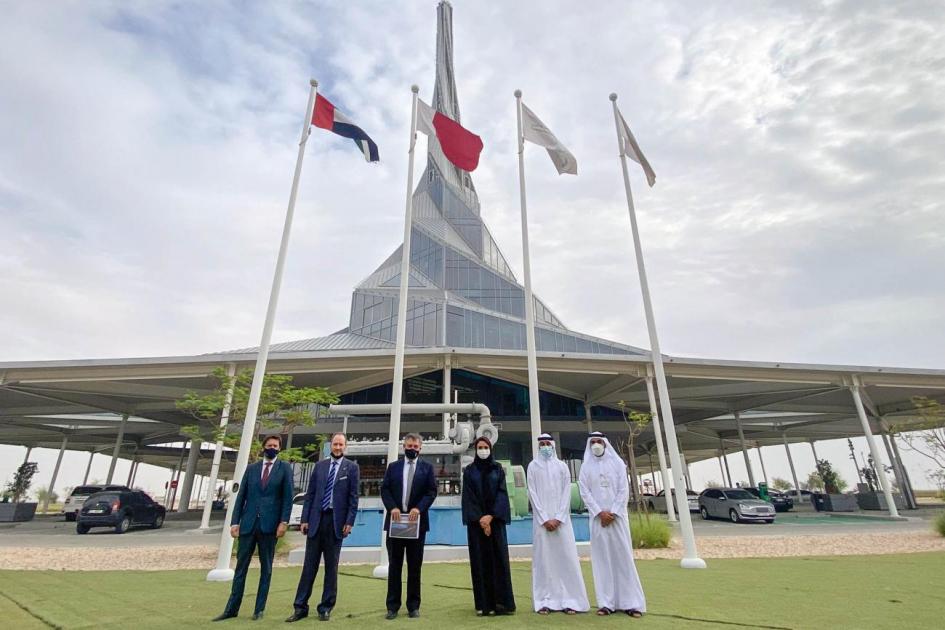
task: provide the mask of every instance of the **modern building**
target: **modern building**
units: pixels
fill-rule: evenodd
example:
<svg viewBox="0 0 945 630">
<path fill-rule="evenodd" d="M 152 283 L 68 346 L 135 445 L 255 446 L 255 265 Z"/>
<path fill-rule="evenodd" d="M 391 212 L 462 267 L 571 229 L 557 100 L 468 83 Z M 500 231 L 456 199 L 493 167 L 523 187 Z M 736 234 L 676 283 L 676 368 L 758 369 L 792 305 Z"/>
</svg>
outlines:
<svg viewBox="0 0 945 630">
<path fill-rule="evenodd" d="M 525 293 L 485 223 L 472 177 L 446 160 L 431 137 L 426 168 L 415 191 L 407 318 L 404 402 L 481 402 L 488 405 L 501 432 L 496 454 L 517 464 L 526 464 L 531 456 L 525 341 Z M 893 441 L 886 439 L 887 431 L 919 420 L 915 397 L 945 400 L 945 370 L 930 370 L 709 360 L 666 356 L 665 361 L 679 442 L 685 461 L 692 462 L 768 445 L 788 444 L 868 434 L 880 436 L 902 488 L 909 485 Z M 96 449 L 170 466 L 183 459 L 161 445 L 180 440 L 179 428 L 193 421 L 174 406 L 184 392 L 212 390 L 211 370 L 222 365 L 251 370 L 257 349 L 251 348 L 193 356 L 103 360 L 0 363 L 0 442 L 36 447 Z M 581 458 L 588 429 L 604 430 L 619 444 L 629 433 L 623 410 L 650 412 L 651 352 L 567 328 L 550 306 L 535 297 L 541 419 L 545 430 L 555 434 L 565 458 Z M 353 290 L 348 326 L 328 336 L 277 344 L 271 348 L 269 371 L 293 375 L 297 384 L 330 387 L 341 395 L 343 403 L 390 403 L 401 254 L 399 247 Z M 456 121 L 461 119 L 453 61 L 452 7 L 444 1 L 437 7 L 436 71 L 433 106 Z M 318 434 L 345 429 L 355 439 L 387 438 L 388 417 L 323 418 L 316 427 L 298 431 L 292 438 L 297 446 Z M 640 473 L 658 470 L 656 439 L 652 425 L 634 440 L 633 458 Z M 448 426 L 449 418 L 404 415 L 402 428 L 440 437 Z M 439 456 L 438 463 L 446 481 L 459 475 L 459 456 Z M 383 460 L 364 461 L 368 485 L 383 470 Z M 188 458 L 187 474 L 206 469 L 208 454 Z M 763 480 L 763 471 L 753 471 L 745 456 L 752 482 Z"/>
</svg>

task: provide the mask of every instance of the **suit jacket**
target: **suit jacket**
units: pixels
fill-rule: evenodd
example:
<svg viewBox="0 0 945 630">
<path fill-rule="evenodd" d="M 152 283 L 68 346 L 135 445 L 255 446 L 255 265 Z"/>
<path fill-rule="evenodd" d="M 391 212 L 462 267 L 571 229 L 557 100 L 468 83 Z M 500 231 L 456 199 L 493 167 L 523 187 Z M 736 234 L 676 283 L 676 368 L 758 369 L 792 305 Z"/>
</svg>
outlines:
<svg viewBox="0 0 945 630">
<path fill-rule="evenodd" d="M 404 459 L 400 459 L 389 466 L 386 470 L 381 489 L 381 497 L 387 512 L 385 518 L 384 530 L 389 531 L 391 509 L 398 508 L 403 514 L 407 514 L 411 509 L 416 508 L 420 511 L 420 532 L 427 532 L 429 528 L 429 518 L 428 511 L 437 496 L 437 484 L 434 470 L 431 464 L 421 459 L 417 461 L 416 468 L 407 505 L 403 506 Z"/>
<path fill-rule="evenodd" d="M 263 461 L 256 462 L 246 467 L 235 502 L 231 524 L 240 526 L 240 535 L 252 534 L 258 520 L 259 532 L 266 534 L 274 534 L 280 522 L 289 522 L 293 498 L 294 487 L 292 469 L 289 464 L 277 459 L 272 466 L 266 487 L 263 489 L 261 481 Z"/>
<path fill-rule="evenodd" d="M 344 525 L 354 525 L 358 506 L 359 468 L 356 463 L 343 457 L 336 473 L 332 496 L 334 529 L 338 539 L 343 539 L 342 530 Z M 313 537 L 317 535 L 320 521 L 322 516 L 321 505 L 332 459 L 330 457 L 316 463 L 311 475 L 303 506 L 301 523 L 309 523 L 308 537 Z"/>
</svg>

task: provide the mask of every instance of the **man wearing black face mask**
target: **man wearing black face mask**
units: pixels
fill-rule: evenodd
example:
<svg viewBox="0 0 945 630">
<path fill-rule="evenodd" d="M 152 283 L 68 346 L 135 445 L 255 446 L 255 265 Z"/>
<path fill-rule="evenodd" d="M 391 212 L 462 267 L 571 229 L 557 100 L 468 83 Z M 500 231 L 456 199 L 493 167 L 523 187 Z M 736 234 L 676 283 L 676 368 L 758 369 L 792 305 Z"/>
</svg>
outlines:
<svg viewBox="0 0 945 630">
<path fill-rule="evenodd" d="M 249 465 L 244 474 L 235 500 L 230 530 L 231 536 L 238 539 L 237 562 L 230 597 L 223 613 L 212 621 L 220 621 L 238 616 L 243 594 L 247 572 L 255 550 L 258 545 L 261 571 L 253 619 L 257 620 L 263 617 L 269 590 L 276 540 L 286 533 L 291 510 L 294 487 L 291 466 L 277 459 L 282 443 L 280 435 L 270 435 L 263 442 L 263 460 Z"/>
<path fill-rule="evenodd" d="M 426 532 L 430 529 L 428 511 L 436 498 L 437 484 L 433 465 L 418 458 L 422 447 L 422 439 L 419 434 L 411 433 L 404 437 L 403 443 L 405 458 L 388 465 L 381 489 L 381 497 L 387 512 L 385 520 L 385 531 L 389 532 L 391 521 L 399 522 L 405 520 L 412 522 L 419 521 L 419 535 L 417 539 L 387 538 L 387 547 L 389 558 L 388 587 L 386 603 L 388 619 L 395 619 L 401 606 L 403 562 L 406 553 L 408 579 L 406 605 L 409 618 L 419 617 L 421 598 L 421 570 Z"/>
</svg>

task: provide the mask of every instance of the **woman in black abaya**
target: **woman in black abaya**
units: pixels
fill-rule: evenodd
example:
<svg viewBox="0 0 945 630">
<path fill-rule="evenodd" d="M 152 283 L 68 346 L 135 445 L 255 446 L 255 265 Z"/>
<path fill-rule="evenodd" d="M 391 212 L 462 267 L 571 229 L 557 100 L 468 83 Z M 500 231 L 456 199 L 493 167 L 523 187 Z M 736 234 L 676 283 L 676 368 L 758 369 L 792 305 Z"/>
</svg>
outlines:
<svg viewBox="0 0 945 630">
<path fill-rule="evenodd" d="M 516 611 L 511 581 L 506 526 L 510 519 L 510 507 L 503 467 L 494 460 L 491 443 L 486 437 L 479 437 L 475 443 L 476 459 L 463 470 L 462 519 L 467 528 L 468 547 L 475 606 L 478 615 L 510 614 Z"/>
</svg>

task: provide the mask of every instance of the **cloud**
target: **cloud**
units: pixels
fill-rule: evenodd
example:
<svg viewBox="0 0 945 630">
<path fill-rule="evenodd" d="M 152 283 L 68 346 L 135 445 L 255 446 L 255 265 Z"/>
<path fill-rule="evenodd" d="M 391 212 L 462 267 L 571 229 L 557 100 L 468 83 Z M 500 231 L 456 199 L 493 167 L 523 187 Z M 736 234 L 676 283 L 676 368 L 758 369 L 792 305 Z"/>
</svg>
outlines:
<svg viewBox="0 0 945 630">
<path fill-rule="evenodd" d="M 539 149 L 526 153 L 535 290 L 570 327 L 645 347 L 646 338 L 607 96 L 612 90 L 659 177 L 653 190 L 632 175 L 661 337 L 666 352 L 713 357 L 942 367 L 939 349 L 945 345 L 945 227 L 940 149 L 945 38 L 937 28 L 943 9 L 923 3 L 808 2 L 789 5 L 636 3 L 504 5 L 455 1 L 456 70 L 463 122 L 487 141 L 480 169 L 474 174 L 485 218 L 513 268 L 521 269 L 512 90 L 516 90 L 579 158 L 579 178 L 558 177 Z M 308 145 L 275 338 L 282 340 L 327 334 L 347 324 L 351 289 L 400 243 L 410 83 L 432 94 L 435 12 L 432 3 L 228 5 L 15 5 L 0 26 L 0 248 L 3 344 L 0 360 L 186 354 L 253 345 L 261 327 L 294 161 L 309 76 L 317 76 L 327 96 L 377 139 L 384 163 L 367 167 L 348 143 L 316 130 Z"/>
</svg>

